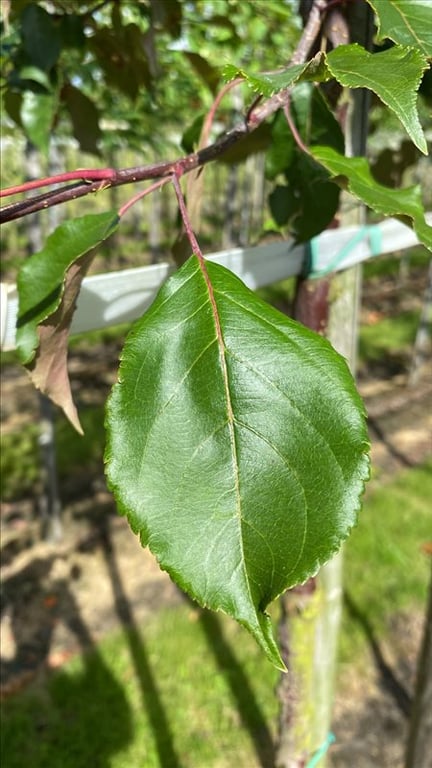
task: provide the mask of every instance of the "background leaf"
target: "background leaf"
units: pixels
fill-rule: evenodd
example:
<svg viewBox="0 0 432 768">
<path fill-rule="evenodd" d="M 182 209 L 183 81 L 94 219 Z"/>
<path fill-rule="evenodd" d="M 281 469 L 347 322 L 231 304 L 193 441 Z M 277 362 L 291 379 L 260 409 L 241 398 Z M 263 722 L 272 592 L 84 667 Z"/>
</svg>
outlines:
<svg viewBox="0 0 432 768">
<path fill-rule="evenodd" d="M 288 170 L 294 159 L 296 146 L 293 136 L 283 112 L 280 111 L 276 113 L 272 126 L 272 141 L 265 155 L 265 174 L 267 179 L 273 180 L 280 174 Z"/>
<path fill-rule="evenodd" d="M 224 267 L 207 262 L 207 274 L 194 256 L 164 284 L 149 311 L 136 323 L 127 340 L 119 373 L 119 383 L 114 387 L 107 406 L 107 476 L 121 511 L 127 514 L 132 528 L 157 557 L 162 568 L 201 605 L 227 612 L 250 631 L 273 663 L 283 667 L 264 608 L 288 587 L 309 577 L 336 551 L 356 521 L 359 498 L 368 475 L 367 440 L 363 408 L 345 361 L 323 339 L 266 304 Z"/>
<path fill-rule="evenodd" d="M 272 215 L 278 226 L 287 226 L 297 242 L 304 242 L 318 234 L 330 224 L 337 212 L 339 200 L 339 190 L 329 179 L 328 173 L 308 155 L 298 149 L 284 115 L 281 111 L 275 118 L 272 127 L 272 143 L 266 155 L 266 176 L 273 179 L 283 172 L 287 184 L 276 186 L 269 196 L 269 204 Z M 340 127 L 321 92 L 307 82 L 294 87 L 291 97 L 291 115 L 304 142 L 310 146 L 324 142 L 343 153 L 344 147 L 344 138 Z"/>
<path fill-rule="evenodd" d="M 432 57 L 432 8 L 430 0 L 385 0 L 368 0 L 377 17 L 378 23 L 378 39 L 388 38 L 399 44 L 416 47 L 428 57 Z"/>
<path fill-rule="evenodd" d="M 45 71 L 49 71 L 57 61 L 60 54 L 61 46 L 61 41 L 58 28 L 51 14 L 34 2 L 24 8 L 21 19 L 22 31 L 23 47 L 31 62 L 37 67 Z"/>
<path fill-rule="evenodd" d="M 98 29 L 89 41 L 89 48 L 95 56 L 109 85 L 114 87 L 134 101 L 137 97 L 141 88 L 147 89 L 151 87 L 152 80 L 143 44 L 143 37 L 138 28 L 135 24 L 128 24 L 125 28 L 121 26 L 114 30 L 105 27 Z"/>
<path fill-rule="evenodd" d="M 50 133 L 58 107 L 58 99 L 57 94 L 36 93 L 27 89 L 22 95 L 20 106 L 20 111 L 19 124 L 23 126 L 27 136 L 30 140 L 37 148 L 46 153 L 48 149 Z"/>
<path fill-rule="evenodd" d="M 331 182 L 329 174 L 312 158 L 304 153 L 296 152 L 296 159 L 290 168 L 287 177 L 289 182 L 288 186 L 277 186 L 269 196 L 269 202 L 271 211 L 276 223 L 280 226 L 288 225 L 291 232 L 297 242 L 305 242 L 324 230 L 333 219 L 338 209 L 339 197 L 339 190 L 335 184 Z"/>
<path fill-rule="evenodd" d="M 190 51 L 184 51 L 184 55 L 189 61 L 203 81 L 214 95 L 217 93 L 218 87 L 220 80 L 220 71 L 215 67 L 211 66 L 207 60 L 198 54 Z"/>
<path fill-rule="evenodd" d="M 270 146 L 272 136 L 271 127 L 268 123 L 263 123 L 251 133 L 246 134 L 242 140 L 231 146 L 220 156 L 220 162 L 228 164 L 237 164 L 243 161 L 249 156 L 266 150 Z"/>
<path fill-rule="evenodd" d="M 309 83 L 302 83 L 295 87 L 291 96 L 291 107 L 292 115 L 298 128 L 303 141 L 309 146 L 326 144 L 343 154 L 345 146 L 344 134 L 322 91 Z"/>
<path fill-rule="evenodd" d="M 99 125 L 99 113 L 94 103 L 79 89 L 68 83 L 62 88 L 62 97 L 70 114 L 74 136 L 78 142 L 82 152 L 87 152 L 99 155 L 98 141 L 102 138 L 102 132 Z"/>
<path fill-rule="evenodd" d="M 366 159 L 357 157 L 353 158 L 344 157 L 329 147 L 316 147 L 311 150 L 313 155 L 333 176 L 337 182 L 375 211 L 386 216 L 394 216 L 414 229 L 419 239 L 426 247 L 432 250 L 432 228 L 426 223 L 422 204 L 420 188 L 416 186 L 403 189 L 392 189 L 381 185 L 373 179 Z"/>
</svg>

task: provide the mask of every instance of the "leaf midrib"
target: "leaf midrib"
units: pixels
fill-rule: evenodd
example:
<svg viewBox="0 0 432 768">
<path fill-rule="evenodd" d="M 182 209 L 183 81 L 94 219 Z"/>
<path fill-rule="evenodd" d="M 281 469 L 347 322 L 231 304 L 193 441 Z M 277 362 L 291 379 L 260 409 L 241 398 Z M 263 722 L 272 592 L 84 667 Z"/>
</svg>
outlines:
<svg viewBox="0 0 432 768">
<path fill-rule="evenodd" d="M 215 292 L 207 269 L 205 260 L 201 257 L 198 261 L 207 290 L 212 308 L 218 345 L 222 376 L 224 384 L 228 424 L 230 439 L 233 476 L 235 487 L 236 505 L 235 503 L 238 525 L 238 539 L 243 567 L 243 572 L 251 606 L 255 607 L 251 588 L 250 579 L 246 563 L 243 539 L 239 469 L 239 465 L 234 425 L 234 415 L 232 405 L 226 356 L 227 349 L 225 344 L 217 302 L 215 296 Z"/>
</svg>

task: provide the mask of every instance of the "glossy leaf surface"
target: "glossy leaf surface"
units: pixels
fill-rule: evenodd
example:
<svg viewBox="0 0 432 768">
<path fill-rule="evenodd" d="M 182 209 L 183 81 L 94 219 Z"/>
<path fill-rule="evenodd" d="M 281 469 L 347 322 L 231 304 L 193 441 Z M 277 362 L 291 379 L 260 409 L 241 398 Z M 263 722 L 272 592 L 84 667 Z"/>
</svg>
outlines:
<svg viewBox="0 0 432 768">
<path fill-rule="evenodd" d="M 356 521 L 359 499 L 368 474 L 367 441 L 363 407 L 345 362 L 324 339 L 291 320 L 261 300 L 227 269 L 209 262 L 203 269 L 195 255 L 165 283 L 148 312 L 134 325 L 123 351 L 118 384 L 114 386 L 107 408 L 107 476 L 118 503 L 144 546 L 149 546 L 164 570 L 201 605 L 227 612 L 250 631 L 273 663 L 283 668 L 265 607 L 288 587 L 308 578 L 335 553 Z"/>
<path fill-rule="evenodd" d="M 326 56 L 329 69 L 338 82 L 351 88 L 369 88 L 396 114 L 413 142 L 423 153 L 427 154 L 426 140 L 418 118 L 416 101 L 418 89 L 424 72 L 428 66 L 426 58 L 419 51 L 399 46 L 372 55 L 358 44 L 337 47 Z"/>
<path fill-rule="evenodd" d="M 352 158 L 345 157 L 328 147 L 315 147 L 311 150 L 313 155 L 333 176 L 337 182 L 375 211 L 386 216 L 395 216 L 414 229 L 420 241 L 432 251 L 432 228 L 426 223 L 422 201 L 420 188 L 416 186 L 404 189 L 393 189 L 384 186 L 375 181 L 371 174 L 367 161 L 363 158 L 356 157 Z"/>
</svg>

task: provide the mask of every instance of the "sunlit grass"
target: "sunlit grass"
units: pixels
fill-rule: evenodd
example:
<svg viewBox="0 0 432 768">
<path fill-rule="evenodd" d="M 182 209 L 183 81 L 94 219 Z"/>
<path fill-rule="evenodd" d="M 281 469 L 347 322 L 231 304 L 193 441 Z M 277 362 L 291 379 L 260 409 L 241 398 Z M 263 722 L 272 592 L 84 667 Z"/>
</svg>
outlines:
<svg viewBox="0 0 432 768">
<path fill-rule="evenodd" d="M 401 262 L 408 271 L 418 268 L 427 268 L 430 260 L 430 253 L 424 246 L 416 246 L 397 254 L 387 254 L 365 261 L 363 265 L 363 276 L 365 280 L 380 278 L 384 278 L 392 276 L 397 276 L 401 274 Z"/>
<path fill-rule="evenodd" d="M 425 604 L 429 571 L 428 557 L 422 552 L 422 545 L 431 540 L 432 522 L 431 504 L 432 494 L 432 458 L 423 465 L 401 472 L 394 480 L 381 486 L 375 486 L 367 496 L 359 520 L 359 525 L 353 532 L 345 547 L 345 557 L 344 586 L 351 602 L 366 619 L 371 628 L 380 635 L 385 635 L 389 630 L 389 621 L 394 614 L 413 609 L 422 611 Z M 357 654 L 368 645 L 364 629 L 347 608 L 344 615 L 341 638 L 341 660 L 346 661 L 355 661 Z"/>
<path fill-rule="evenodd" d="M 362 325 L 359 330 L 359 357 L 361 362 L 386 360 L 397 357 L 409 357 L 414 343 L 420 315 L 420 311 L 403 312 L 393 317 L 386 317 L 371 325 Z"/>
<path fill-rule="evenodd" d="M 102 642 L 96 651 L 72 661 L 52 677 L 47 688 L 23 694 L 5 704 L 3 716 L 3 767 L 15 768 L 30 764 L 34 768 L 85 768 L 89 766 L 117 768 L 227 768 L 255 768 L 262 764 L 259 757 L 270 753 L 276 719 L 276 703 L 274 688 L 278 675 L 261 653 L 252 639 L 234 623 L 220 616 L 204 616 L 186 604 L 178 608 L 162 609 L 139 632 L 117 635 Z"/>
</svg>

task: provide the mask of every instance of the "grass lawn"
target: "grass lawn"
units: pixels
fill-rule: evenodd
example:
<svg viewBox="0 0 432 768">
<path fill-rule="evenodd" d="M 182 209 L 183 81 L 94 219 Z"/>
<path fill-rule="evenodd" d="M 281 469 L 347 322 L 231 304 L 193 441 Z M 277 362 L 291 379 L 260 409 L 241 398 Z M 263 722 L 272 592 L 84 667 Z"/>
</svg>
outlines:
<svg viewBox="0 0 432 768">
<path fill-rule="evenodd" d="M 430 541 L 432 533 L 432 458 L 421 466 L 401 472 L 390 483 L 372 485 L 366 497 L 358 526 L 353 532 L 345 547 L 345 567 L 344 584 L 348 600 L 359 614 L 356 618 L 346 604 L 342 627 L 340 653 L 342 662 L 362 664 L 367 656 L 367 639 L 364 625 L 357 619 L 362 615 L 370 627 L 378 636 L 383 636 L 389 628 L 389 621 L 392 615 L 412 609 L 422 610 L 425 605 L 430 568 L 427 555 L 422 552 L 422 545 Z"/>
<path fill-rule="evenodd" d="M 252 639 L 233 623 L 219 616 L 203 615 L 186 605 L 182 608 L 162 610 L 141 631 L 109 637 L 88 655 L 74 660 L 52 676 L 48 688 L 25 693 L 5 703 L 3 712 L 2 763 L 4 768 L 20 768 L 26 765 L 32 768 L 95 768 L 107 766 L 114 768 L 198 768 L 254 767 L 261 765 L 256 754 L 270 755 L 273 735 L 269 724 L 275 722 L 276 704 L 273 693 L 277 675 L 259 651 Z"/>
<path fill-rule="evenodd" d="M 47 686 L 36 686 L 4 702 L 2 724 L 2 768 L 156 768 L 256 768 L 270 763 L 271 744 L 275 734 L 277 711 L 274 689 L 278 676 L 246 632 L 221 615 L 204 614 L 187 604 L 179 607 L 159 610 L 141 629 L 108 637 L 87 655 L 75 658 L 51 676 Z M 369 491 L 359 523 L 347 545 L 345 559 L 346 589 L 353 603 L 365 616 L 379 638 L 386 635 L 389 619 L 396 612 L 422 608 L 426 594 L 428 565 L 419 548 L 431 535 L 432 460 L 423 466 L 403 472 L 391 482 Z M 344 613 L 340 653 L 345 667 L 351 663 L 355 671 L 367 658 L 367 641 L 364 629 L 350 611 Z"/>
<path fill-rule="evenodd" d="M 409 360 L 415 339 L 420 317 L 420 310 L 416 311 L 402 312 L 394 317 L 385 317 L 372 325 L 362 325 L 359 330 L 359 359 L 361 363 L 388 360 L 397 358 Z"/>
</svg>

